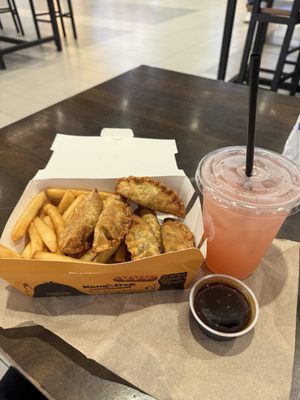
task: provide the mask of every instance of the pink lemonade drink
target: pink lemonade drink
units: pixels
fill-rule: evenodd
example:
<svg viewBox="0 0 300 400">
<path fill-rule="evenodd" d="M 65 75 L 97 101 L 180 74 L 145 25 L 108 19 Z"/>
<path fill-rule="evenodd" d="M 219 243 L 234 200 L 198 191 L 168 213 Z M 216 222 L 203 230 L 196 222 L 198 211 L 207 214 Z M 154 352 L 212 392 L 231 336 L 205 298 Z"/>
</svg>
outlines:
<svg viewBox="0 0 300 400">
<path fill-rule="evenodd" d="M 204 234 L 207 241 L 207 252 L 206 265 L 212 272 L 230 275 L 240 279 L 246 278 L 256 269 L 287 216 L 299 208 L 300 200 L 300 168 L 292 162 L 280 155 L 263 149 L 255 148 L 253 172 L 251 177 L 246 177 L 245 170 L 246 147 L 236 146 L 219 149 L 208 154 L 201 160 L 196 173 L 196 182 L 203 195 L 203 206 Z"/>
</svg>

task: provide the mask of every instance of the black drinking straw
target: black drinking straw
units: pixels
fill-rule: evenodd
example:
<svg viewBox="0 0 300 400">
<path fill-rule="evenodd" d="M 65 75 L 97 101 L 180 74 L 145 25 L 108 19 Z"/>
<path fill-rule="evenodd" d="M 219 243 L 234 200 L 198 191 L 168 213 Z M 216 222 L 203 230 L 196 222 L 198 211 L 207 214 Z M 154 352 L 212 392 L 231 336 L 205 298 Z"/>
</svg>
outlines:
<svg viewBox="0 0 300 400">
<path fill-rule="evenodd" d="M 249 81 L 249 103 L 248 126 L 247 144 L 246 157 L 246 174 L 249 178 L 252 174 L 253 164 L 254 158 L 255 136 L 255 129 L 256 113 L 257 99 L 258 85 L 259 79 L 260 57 L 260 53 L 253 53 L 250 58 Z"/>
</svg>

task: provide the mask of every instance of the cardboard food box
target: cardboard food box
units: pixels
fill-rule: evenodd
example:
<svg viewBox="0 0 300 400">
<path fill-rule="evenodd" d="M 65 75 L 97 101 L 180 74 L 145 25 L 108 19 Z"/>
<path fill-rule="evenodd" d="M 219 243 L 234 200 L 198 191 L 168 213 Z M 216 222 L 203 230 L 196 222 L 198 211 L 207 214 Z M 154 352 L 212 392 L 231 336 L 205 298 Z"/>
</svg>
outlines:
<svg viewBox="0 0 300 400">
<path fill-rule="evenodd" d="M 29 183 L 5 226 L 1 239 L 2 244 L 20 253 L 25 246 L 25 237 L 15 244 L 11 239 L 11 232 L 16 221 L 36 194 L 49 187 L 88 189 L 96 188 L 103 191 L 113 191 L 117 178 L 125 176 L 150 176 L 160 181 L 178 192 L 188 210 L 185 222 L 194 233 L 197 245 L 200 241 L 203 233 L 203 227 L 200 200 L 195 194 L 193 186 L 183 171 L 178 169 L 175 157 L 177 150 L 175 140 L 159 140 L 135 138 L 131 130 L 104 129 L 100 137 L 86 137 L 57 135 L 51 147 L 53 153 L 45 169 L 39 171 Z M 188 287 L 192 279 L 199 269 L 203 261 L 203 255 L 197 247 L 119 264 L 104 264 L 72 262 L 23 259 L 0 259 L 0 276 L 14 287 L 29 296 L 58 296 L 67 295 L 149 291 L 168 289 L 182 289 Z M 161 219 L 166 218 L 167 214 L 161 214 Z"/>
</svg>

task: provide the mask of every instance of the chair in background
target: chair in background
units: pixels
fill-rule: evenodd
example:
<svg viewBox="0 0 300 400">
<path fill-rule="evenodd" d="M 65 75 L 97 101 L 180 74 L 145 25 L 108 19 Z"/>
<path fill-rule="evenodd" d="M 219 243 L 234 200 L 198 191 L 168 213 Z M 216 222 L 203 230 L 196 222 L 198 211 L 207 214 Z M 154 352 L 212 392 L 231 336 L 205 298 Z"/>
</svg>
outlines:
<svg viewBox="0 0 300 400">
<path fill-rule="evenodd" d="M 248 64 L 250 51 L 262 53 L 265 41 L 268 24 L 270 23 L 286 25 L 286 31 L 283 40 L 277 64 L 275 70 L 261 68 L 261 71 L 273 75 L 273 79 L 261 79 L 261 83 L 269 85 L 272 91 L 276 91 L 280 88 L 288 89 L 291 95 L 295 95 L 297 90 L 300 76 L 300 46 L 294 48 L 290 48 L 290 44 L 294 33 L 295 26 L 300 23 L 300 17 L 299 13 L 300 7 L 300 0 L 296 0 L 292 1 L 288 9 L 277 8 L 273 7 L 274 0 L 267 1 L 267 8 L 260 8 L 261 0 L 255 0 L 251 10 L 252 13 L 250 21 L 244 49 L 238 78 L 234 81 L 238 83 L 244 83 L 248 78 Z M 294 52 L 299 52 L 296 61 L 287 60 L 288 56 Z M 284 72 L 285 65 L 294 65 L 293 72 Z M 292 82 L 285 82 L 290 79 Z"/>
<path fill-rule="evenodd" d="M 15 0 L 6 0 L 7 6 L 3 7 L 4 6 L 0 7 L 0 14 L 11 14 L 17 33 L 21 33 L 24 37 L 24 30 L 21 21 L 15 2 Z M 2 22 L 0 20 L 0 28 L 2 31 L 3 27 Z"/>
<path fill-rule="evenodd" d="M 60 0 L 55 0 L 54 3 L 56 3 L 55 11 L 55 15 L 60 21 L 64 37 L 66 37 L 66 31 L 64 22 L 64 18 L 69 18 L 71 21 L 72 29 L 74 38 L 77 39 L 77 34 L 74 17 L 73 9 L 71 0 L 67 0 L 68 9 L 64 12 Z M 51 21 L 46 17 L 49 17 L 49 12 L 37 12 L 34 4 L 34 0 L 29 0 L 30 5 L 36 31 L 38 39 L 42 37 L 41 36 L 40 31 L 38 23 L 43 22 L 50 23 Z"/>
</svg>

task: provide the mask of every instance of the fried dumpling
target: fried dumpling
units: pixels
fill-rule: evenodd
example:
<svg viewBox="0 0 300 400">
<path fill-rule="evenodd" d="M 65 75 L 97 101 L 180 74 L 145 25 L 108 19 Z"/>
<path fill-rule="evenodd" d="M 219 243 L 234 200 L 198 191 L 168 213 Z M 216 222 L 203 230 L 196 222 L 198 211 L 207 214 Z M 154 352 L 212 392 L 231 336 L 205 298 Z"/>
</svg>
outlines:
<svg viewBox="0 0 300 400">
<path fill-rule="evenodd" d="M 180 217 L 185 217 L 185 208 L 183 203 L 177 193 L 163 184 L 148 177 L 129 177 L 127 178 L 122 178 L 118 180 L 115 189 L 117 193 L 139 204 L 152 210 L 170 214 Z"/>
<path fill-rule="evenodd" d="M 157 240 L 150 227 L 143 219 L 136 215 L 132 215 L 132 222 L 129 230 L 125 238 L 125 242 L 129 251 L 131 255 L 131 259 L 134 260 L 156 255 L 160 254 L 159 244 Z"/>
<path fill-rule="evenodd" d="M 134 212 L 138 215 L 147 223 L 148 223 L 151 229 L 159 244 L 159 247 L 161 251 L 163 250 L 162 241 L 161 230 L 161 226 L 156 215 L 156 213 L 148 208 L 142 207 L 141 206 Z"/>
<path fill-rule="evenodd" d="M 162 232 L 162 239 L 164 251 L 165 253 L 173 251 L 181 250 L 195 247 L 195 239 L 193 234 L 190 230 L 185 224 L 178 220 L 166 218 L 164 221 L 161 232 Z"/>
<path fill-rule="evenodd" d="M 88 239 L 93 232 L 103 208 L 103 203 L 98 194 L 97 190 L 95 189 L 83 199 L 83 200 L 74 210 L 67 220 L 64 232 L 59 239 L 59 245 L 62 251 L 67 254 L 77 254 L 84 250 L 89 248 Z"/>
<path fill-rule="evenodd" d="M 125 242 L 125 240 L 122 240 L 114 255 L 114 259 L 115 263 L 119 263 L 126 262 L 127 258 L 127 248 Z"/>
<path fill-rule="evenodd" d="M 93 250 L 95 253 L 99 253 L 119 245 L 120 242 L 128 231 L 131 221 L 131 211 L 129 205 L 123 201 L 121 197 L 108 197 L 105 201 L 103 210 L 95 227 L 93 246 Z"/>
</svg>

